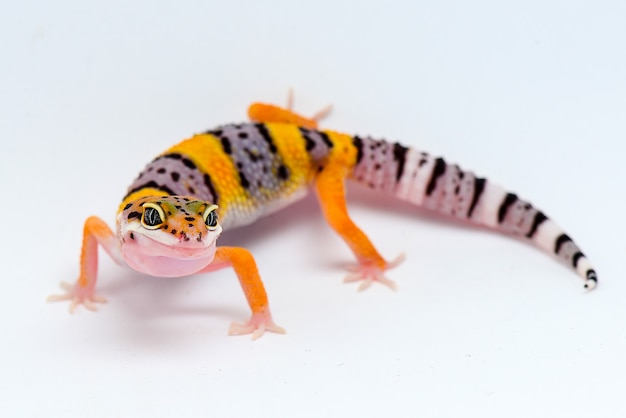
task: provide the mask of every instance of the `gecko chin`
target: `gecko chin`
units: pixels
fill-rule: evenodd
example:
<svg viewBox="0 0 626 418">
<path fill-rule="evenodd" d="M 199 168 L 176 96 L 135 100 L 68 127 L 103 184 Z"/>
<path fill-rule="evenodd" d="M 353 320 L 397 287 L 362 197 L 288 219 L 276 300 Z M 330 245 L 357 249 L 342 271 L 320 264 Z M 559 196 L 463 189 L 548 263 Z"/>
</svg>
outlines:
<svg viewBox="0 0 626 418">
<path fill-rule="evenodd" d="M 214 253 L 205 258 L 200 258 L 187 260 L 167 257 L 163 256 L 150 256 L 142 255 L 129 257 L 125 256 L 124 258 L 129 267 L 139 272 L 153 276 L 162 277 L 181 277 L 197 273 L 207 266 L 213 261 Z"/>
<path fill-rule="evenodd" d="M 122 255 L 128 266 L 139 272 L 160 277 L 180 277 L 197 273 L 210 264 L 215 257 L 216 245 L 215 241 L 209 243 L 203 242 L 196 245 L 166 245 L 141 235 L 137 234 L 135 240 L 131 244 L 127 241 L 122 246 Z"/>
</svg>

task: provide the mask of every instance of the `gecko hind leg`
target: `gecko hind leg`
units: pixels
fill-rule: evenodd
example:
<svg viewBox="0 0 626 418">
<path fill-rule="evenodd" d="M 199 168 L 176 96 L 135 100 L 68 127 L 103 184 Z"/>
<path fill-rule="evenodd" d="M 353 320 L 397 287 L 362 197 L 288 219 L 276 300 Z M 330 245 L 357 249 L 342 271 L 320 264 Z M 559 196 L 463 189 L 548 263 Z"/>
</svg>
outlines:
<svg viewBox="0 0 626 418">
<path fill-rule="evenodd" d="M 343 281 L 348 282 L 360 282 L 359 290 L 367 289 L 373 282 L 378 282 L 395 290 L 395 283 L 384 276 L 384 272 L 395 267 L 404 260 L 404 255 L 401 255 L 391 262 L 386 261 L 379 253 L 365 233 L 353 222 L 348 213 L 345 198 L 345 189 L 344 180 L 347 170 L 346 165 L 339 163 L 330 163 L 315 177 L 315 188 L 322 211 L 328 223 L 340 236 L 350 248 L 356 257 L 358 263 L 347 266 L 350 273 Z"/>
<path fill-rule="evenodd" d="M 286 107 L 282 107 L 264 103 L 254 103 L 248 107 L 248 117 L 253 121 L 264 123 L 272 122 L 277 123 L 289 123 L 311 129 L 317 129 L 319 121 L 328 116 L 332 110 L 332 105 L 330 104 L 319 110 L 311 117 L 305 117 L 293 111 L 293 90 L 289 88 Z"/>
<path fill-rule="evenodd" d="M 329 102 L 329 104 L 319 110 L 312 115 L 309 119 L 318 123 L 323 119 L 325 119 L 332 111 L 333 106 Z M 287 100 L 287 104 L 285 109 L 295 114 L 294 110 L 294 90 L 290 87 L 288 90 Z"/>
<path fill-rule="evenodd" d="M 386 263 L 386 265 L 382 269 L 374 264 L 347 264 L 346 269 L 350 272 L 344 279 L 344 283 L 361 282 L 357 290 L 362 291 L 370 287 L 372 283 L 377 282 L 385 285 L 393 290 L 397 289 L 395 282 L 385 277 L 384 272 L 391 269 L 395 268 L 405 260 L 405 254 L 403 252 L 392 261 Z"/>
</svg>

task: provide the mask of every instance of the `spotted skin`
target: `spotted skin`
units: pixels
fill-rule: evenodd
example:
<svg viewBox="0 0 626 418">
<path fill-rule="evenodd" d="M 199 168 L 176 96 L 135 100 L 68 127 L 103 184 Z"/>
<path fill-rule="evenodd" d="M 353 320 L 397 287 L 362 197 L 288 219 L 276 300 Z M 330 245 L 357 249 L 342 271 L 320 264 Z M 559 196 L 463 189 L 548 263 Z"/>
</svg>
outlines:
<svg viewBox="0 0 626 418">
<path fill-rule="evenodd" d="M 449 164 L 441 157 L 436 158 L 414 149 L 407 149 L 395 154 L 397 158 L 391 158 L 390 149 L 402 146 L 370 138 L 355 138 L 354 143 L 359 149 L 362 156 L 354 169 L 354 176 L 356 180 L 371 187 L 422 207 L 495 229 L 502 232 L 526 238 L 552 253 L 576 271 L 585 281 L 585 287 L 594 287 L 597 282 L 597 274 L 580 249 L 554 222 L 528 202 L 490 182 L 462 169 L 457 164 Z M 395 171 L 396 177 L 392 178 Z"/>
<path fill-rule="evenodd" d="M 442 158 L 395 143 L 369 137 L 347 136 L 338 133 L 279 123 L 245 123 L 227 125 L 190 138 L 191 143 L 212 143 L 210 148 L 222 154 L 222 158 L 229 161 L 229 172 L 224 175 L 209 167 L 204 172 L 192 151 L 202 145 L 182 147 L 190 151 L 166 152 L 148 165 L 129 189 L 129 197 L 144 185 L 164 191 L 168 194 L 195 194 L 199 198 L 214 202 L 223 207 L 221 214 L 225 225 L 232 227 L 249 224 L 260 217 L 283 207 L 302 197 L 319 171 L 328 163 L 334 161 L 332 152 L 337 142 L 348 143 L 356 157 L 347 163 L 347 177 L 374 189 L 433 211 L 466 220 L 535 241 L 541 246 L 548 246 L 564 233 L 547 216 L 527 202 L 455 164 L 449 164 Z M 554 254 L 580 273 L 589 287 L 597 276 L 581 251 L 570 239 L 565 247 L 552 250 Z M 237 192 L 221 196 L 216 190 L 227 190 L 234 177 Z M 537 231 L 551 224 L 552 234 L 538 236 Z M 579 265 L 584 265 L 586 269 L 580 272 Z"/>
<path fill-rule="evenodd" d="M 141 198 L 125 205 L 123 210 L 118 215 L 119 218 L 125 220 L 125 222 L 117 222 L 120 227 L 131 222 L 140 222 L 144 211 L 143 205 L 147 202 L 153 202 L 160 206 L 164 212 L 165 217 L 161 229 L 182 241 L 187 242 L 192 240 L 201 241 L 203 232 L 197 223 L 203 223 L 202 214 L 210 205 L 209 201 L 201 200 L 191 196 L 183 196 L 175 195 L 166 198 L 156 199 L 149 197 Z M 127 232 L 119 229 L 118 234 L 121 238 L 122 242 L 135 239 L 132 232 Z"/>
<path fill-rule="evenodd" d="M 208 201 L 215 201 L 217 197 L 209 175 L 199 171 L 197 166 L 188 158 L 176 153 L 168 153 L 158 157 L 141 172 L 136 180 L 130 185 L 127 196 L 137 191 L 150 187 L 159 189 L 169 195 L 189 195 L 196 196 L 200 199 Z"/>
<path fill-rule="evenodd" d="M 231 334 L 251 334 L 256 338 L 266 331 L 285 332 L 273 322 L 266 293 L 253 257 L 246 249 L 234 247 L 217 247 L 216 242 L 221 230 L 249 224 L 302 198 L 310 188 L 314 190 L 326 220 L 352 250 L 357 260 L 346 280 L 360 282 L 363 289 L 374 282 L 394 286 L 384 273 L 402 260 L 387 261 L 379 253 L 367 236 L 348 215 L 345 194 L 345 180 L 352 180 L 385 194 L 424 208 L 523 238 L 564 261 L 584 279 L 586 288 L 594 288 L 597 276 L 589 261 L 569 236 L 542 212 L 526 201 L 481 177 L 422 151 L 384 140 L 317 129 L 317 121 L 271 105 L 255 104 L 249 108 L 250 123 L 229 124 L 193 136 L 171 147 L 148 164 L 131 184 L 119 206 L 115 233 L 100 219 L 91 216 L 85 224 L 80 277 L 74 286 L 65 285 L 67 293 L 51 299 L 72 301 L 72 307 L 82 304 L 91 309 L 104 300 L 95 293 L 98 244 L 118 263 L 154 276 L 180 276 L 232 267 L 238 278 L 253 314 L 247 323 L 232 325 Z"/>
</svg>

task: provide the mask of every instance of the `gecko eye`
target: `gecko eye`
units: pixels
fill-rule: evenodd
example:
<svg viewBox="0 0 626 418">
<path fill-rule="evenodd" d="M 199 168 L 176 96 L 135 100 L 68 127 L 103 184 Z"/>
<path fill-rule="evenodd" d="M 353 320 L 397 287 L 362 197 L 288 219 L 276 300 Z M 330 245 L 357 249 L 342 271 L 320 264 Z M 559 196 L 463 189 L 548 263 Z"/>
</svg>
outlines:
<svg viewBox="0 0 626 418">
<path fill-rule="evenodd" d="M 205 224 L 209 230 L 213 230 L 217 229 L 218 224 L 218 220 L 216 211 L 218 207 L 217 205 L 210 205 L 204 212 L 203 217 Z"/>
<path fill-rule="evenodd" d="M 165 217 L 163 211 L 161 207 L 153 203 L 145 203 L 143 206 L 144 209 L 143 214 L 141 221 L 142 225 L 147 229 L 152 229 L 150 230 L 158 229 L 164 222 Z"/>
</svg>

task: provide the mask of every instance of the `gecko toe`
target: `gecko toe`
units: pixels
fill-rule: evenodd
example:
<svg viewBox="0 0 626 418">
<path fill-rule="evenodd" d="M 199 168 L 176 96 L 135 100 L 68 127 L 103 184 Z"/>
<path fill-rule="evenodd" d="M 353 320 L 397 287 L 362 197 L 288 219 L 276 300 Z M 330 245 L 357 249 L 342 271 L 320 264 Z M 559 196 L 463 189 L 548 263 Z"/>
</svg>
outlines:
<svg viewBox="0 0 626 418">
<path fill-rule="evenodd" d="M 367 289 L 375 282 L 381 283 L 393 290 L 397 290 L 396 284 L 385 276 L 384 272 L 397 266 L 405 259 L 404 254 L 401 254 L 392 261 L 385 264 L 384 269 L 372 264 L 367 263 L 351 264 L 345 266 L 350 273 L 344 278 L 344 283 L 360 282 L 358 289 L 359 292 Z"/>
</svg>

